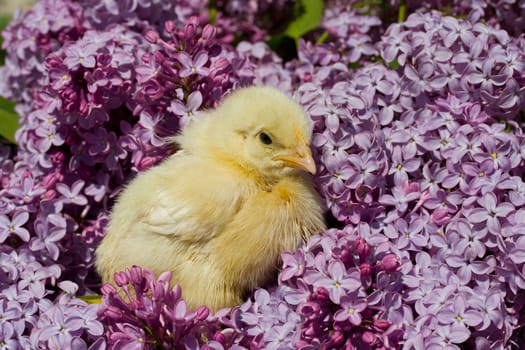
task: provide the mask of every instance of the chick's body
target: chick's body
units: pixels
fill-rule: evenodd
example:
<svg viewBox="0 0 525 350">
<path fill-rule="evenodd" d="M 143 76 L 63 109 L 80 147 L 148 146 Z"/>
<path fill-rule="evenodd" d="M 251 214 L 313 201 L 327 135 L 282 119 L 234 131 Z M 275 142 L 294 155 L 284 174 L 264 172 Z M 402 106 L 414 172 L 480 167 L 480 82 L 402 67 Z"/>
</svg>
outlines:
<svg viewBox="0 0 525 350">
<path fill-rule="evenodd" d="M 271 88 L 252 87 L 239 90 L 230 95 L 217 110 L 208 112 L 204 119 L 193 121 L 176 139 L 182 150 L 158 165 L 137 176 L 120 195 L 113 209 L 107 234 L 96 252 L 96 266 L 104 282 L 112 281 L 114 273 L 135 265 L 150 268 L 157 274 L 168 270 L 173 272 L 173 281 L 182 287 L 183 296 L 191 308 L 204 304 L 215 310 L 240 303 L 246 292 L 265 283 L 276 273 L 281 251 L 294 249 L 302 240 L 325 229 L 319 198 L 306 171 L 314 173 L 315 167 L 309 149 L 311 130 L 300 107 L 283 94 Z"/>
</svg>

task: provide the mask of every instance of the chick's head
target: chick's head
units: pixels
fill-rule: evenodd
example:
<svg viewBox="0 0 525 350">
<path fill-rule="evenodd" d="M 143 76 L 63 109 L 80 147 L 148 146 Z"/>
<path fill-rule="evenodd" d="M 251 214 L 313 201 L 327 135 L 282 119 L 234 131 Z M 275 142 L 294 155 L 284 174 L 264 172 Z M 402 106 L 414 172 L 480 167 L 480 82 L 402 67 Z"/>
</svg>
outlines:
<svg viewBox="0 0 525 350">
<path fill-rule="evenodd" d="M 210 118 L 214 123 L 213 132 L 222 134 L 222 145 L 223 151 L 229 154 L 241 165 L 259 172 L 266 176 L 281 177 L 295 171 L 300 170 L 315 174 L 316 168 L 310 148 L 310 141 L 312 133 L 310 123 L 301 107 L 288 96 L 276 89 L 268 87 L 249 87 L 237 90 L 227 97 Z"/>
</svg>

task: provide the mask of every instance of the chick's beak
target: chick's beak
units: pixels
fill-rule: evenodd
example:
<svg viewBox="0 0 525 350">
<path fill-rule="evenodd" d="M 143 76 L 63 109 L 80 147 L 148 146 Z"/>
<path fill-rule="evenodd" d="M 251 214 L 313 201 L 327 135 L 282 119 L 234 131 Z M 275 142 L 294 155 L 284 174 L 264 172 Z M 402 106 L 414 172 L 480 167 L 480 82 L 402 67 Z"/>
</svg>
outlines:
<svg viewBox="0 0 525 350">
<path fill-rule="evenodd" d="M 312 174 L 316 174 L 316 166 L 310 149 L 308 145 L 301 143 L 291 152 L 286 154 L 280 155 L 274 158 L 276 160 L 280 160 L 284 162 L 288 166 L 295 168 L 300 169 Z"/>
</svg>

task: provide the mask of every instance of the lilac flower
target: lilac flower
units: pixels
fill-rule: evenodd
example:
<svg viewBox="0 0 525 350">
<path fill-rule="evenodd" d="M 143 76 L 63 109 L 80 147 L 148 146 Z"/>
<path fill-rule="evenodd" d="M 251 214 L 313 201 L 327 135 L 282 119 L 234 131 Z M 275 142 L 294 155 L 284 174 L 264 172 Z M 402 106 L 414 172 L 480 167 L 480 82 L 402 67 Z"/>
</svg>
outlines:
<svg viewBox="0 0 525 350">
<path fill-rule="evenodd" d="M 418 169 L 420 164 L 420 160 L 416 158 L 411 159 L 402 154 L 402 149 L 399 147 L 394 147 L 392 157 L 392 164 L 390 169 L 389 174 L 394 174 L 394 180 L 396 184 L 400 184 L 408 180 L 408 174 L 413 172 Z"/>
<path fill-rule="evenodd" d="M 342 322 L 348 320 L 352 324 L 358 326 L 361 324 L 362 318 L 360 313 L 366 309 L 367 305 L 366 301 L 355 296 L 350 294 L 350 295 L 342 297 L 340 305 L 343 307 L 334 314 L 334 320 Z"/>
<path fill-rule="evenodd" d="M 334 260 L 327 268 L 327 272 L 326 276 L 321 275 L 317 275 L 308 278 L 314 278 L 314 283 L 318 286 L 322 286 L 328 289 L 330 298 L 334 303 L 339 304 L 342 296 L 344 292 L 352 292 L 357 290 L 361 284 L 359 280 L 359 272 L 355 271 L 355 270 L 348 274 L 345 271 L 344 265 L 340 262 Z"/>
<path fill-rule="evenodd" d="M 279 279 L 282 281 L 285 281 L 293 277 L 300 276 L 303 274 L 306 264 L 304 256 L 299 251 L 293 254 L 285 252 L 281 255 L 284 267 L 279 275 Z"/>
<path fill-rule="evenodd" d="M 58 192 L 62 194 L 65 198 L 64 203 L 73 203 L 77 205 L 83 205 L 87 204 L 87 200 L 85 196 L 80 193 L 84 185 L 84 181 L 78 180 L 69 187 L 67 185 L 60 183 L 56 186 Z"/>
<path fill-rule="evenodd" d="M 145 336 L 144 331 L 142 328 L 128 324 L 117 324 L 118 331 L 111 333 L 109 340 L 114 344 L 115 349 L 144 349 L 145 345 Z"/>
<path fill-rule="evenodd" d="M 180 52 L 177 57 L 178 61 L 182 64 L 182 68 L 179 73 L 180 77 L 184 78 L 189 76 L 193 74 L 197 74 L 206 76 L 209 72 L 209 69 L 203 66 L 208 62 L 208 55 L 204 52 L 199 52 L 193 60 L 187 52 Z"/>
<path fill-rule="evenodd" d="M 97 48 L 95 45 L 88 44 L 83 46 L 77 45 L 73 45 L 66 47 L 65 52 L 66 56 L 64 60 L 64 64 L 70 69 L 76 69 L 80 65 L 86 68 L 91 68 L 95 67 L 96 62 L 95 55 Z"/>
<path fill-rule="evenodd" d="M 48 221 L 39 221 L 35 223 L 35 232 L 37 237 L 30 241 L 29 247 L 31 250 L 36 251 L 46 249 L 49 255 L 52 259 L 56 261 L 60 254 L 60 250 L 57 244 L 61 239 L 65 236 L 66 232 L 65 228 L 55 226 L 51 228 Z"/>
<path fill-rule="evenodd" d="M 469 331 L 463 328 L 459 328 L 442 326 L 437 328 L 435 335 L 430 338 L 428 342 L 428 349 L 436 350 L 440 349 L 445 349 L 449 350 L 456 349 L 460 348 L 453 344 L 459 344 L 464 342 L 468 339 L 470 335 Z"/>
<path fill-rule="evenodd" d="M 512 177 L 502 181 L 496 186 L 501 189 L 510 190 L 509 195 L 509 199 L 512 204 L 517 207 L 523 206 L 525 203 L 525 184 L 520 178 L 516 177 Z"/>
<path fill-rule="evenodd" d="M 22 187 L 20 188 L 14 187 L 9 189 L 8 192 L 11 195 L 27 203 L 31 202 L 36 198 L 41 195 L 45 192 L 44 188 L 37 185 L 31 177 L 25 177 L 22 181 Z"/>
<path fill-rule="evenodd" d="M 420 193 L 418 190 L 414 190 L 410 189 L 408 182 L 405 182 L 404 186 L 397 186 L 392 189 L 392 195 L 388 194 L 383 195 L 378 201 L 382 204 L 391 205 L 395 206 L 397 211 L 402 213 L 406 211 L 408 207 L 408 203 L 412 202 L 420 197 Z"/>
<path fill-rule="evenodd" d="M 438 2 L 405 2 L 409 17 L 398 21 L 387 14 L 398 12 L 399 1 L 390 2 L 391 12 L 372 4 L 365 9 L 337 1 L 325 2 L 321 25 L 298 40 L 297 59 L 278 56 L 265 42 L 292 11 L 293 0 L 218 1 L 212 15 L 205 0 L 77 1 L 41 0 L 25 13 L 18 13 L 3 34 L 7 61 L 0 69 L 0 95 L 16 102 L 20 127 L 16 134 L 17 147 L 0 142 L 0 323 L 0 341 L 5 347 L 94 349 L 108 347 L 219 349 L 234 348 L 326 348 L 415 349 L 502 348 L 518 344 L 523 330 L 521 290 L 525 288 L 523 164 L 525 157 L 525 141 L 520 111 L 525 107 L 524 17 L 517 1 L 455 2 L 447 8 L 451 16 L 442 15 Z M 230 90 L 250 84 L 271 85 L 292 93 L 311 117 L 314 130 L 312 146 L 319 172 L 314 181 L 328 207 L 328 230 L 284 256 L 277 284 L 258 290 L 242 305 L 213 314 L 205 307 L 189 311 L 178 287 L 170 288 L 169 272 L 158 276 L 138 267 L 116 275 L 116 287 L 104 285 L 102 305 L 88 305 L 75 296 L 99 292 L 93 265 L 96 246 L 105 233 L 109 212 L 119 191 L 129 179 L 171 154 L 162 140 L 177 133 L 202 109 L 214 108 Z M 213 17 L 214 26 L 204 24 Z"/>
<path fill-rule="evenodd" d="M 476 261 L 474 256 L 467 257 L 456 255 L 450 254 L 445 260 L 450 267 L 458 268 L 457 275 L 461 283 L 468 283 L 472 278 L 472 274 L 479 276 L 483 276 L 490 273 L 494 270 L 495 262 L 494 257 L 489 257 L 482 261 Z"/>
<path fill-rule="evenodd" d="M 25 242 L 29 241 L 30 236 L 29 231 L 22 226 L 29 220 L 29 214 L 23 211 L 19 211 L 15 212 L 11 219 L 7 216 L 3 214 L 0 214 L 0 243 L 4 242 L 13 235 L 17 236 Z"/>
<path fill-rule="evenodd" d="M 2 344 L 2 348 L 5 349 L 15 349 L 20 347 L 20 343 L 17 341 L 15 333 L 13 326 L 9 323 L 8 322 L 4 322 L 0 324 L 0 343 Z"/>
<path fill-rule="evenodd" d="M 444 325 L 449 325 L 455 329 L 463 329 L 467 332 L 467 327 L 470 326 L 474 327 L 478 325 L 482 322 L 482 318 L 479 312 L 475 310 L 471 309 L 467 309 L 466 300 L 461 296 L 456 296 L 452 304 L 447 307 L 443 310 L 437 313 L 436 317 L 439 322 Z"/>
<path fill-rule="evenodd" d="M 172 105 L 167 109 L 177 115 L 181 116 L 181 124 L 184 126 L 188 124 L 191 120 L 195 118 L 195 115 L 202 104 L 202 94 L 198 91 L 193 91 L 188 97 L 187 101 L 187 105 L 182 104 L 179 100 L 173 100 Z"/>
<path fill-rule="evenodd" d="M 474 299 L 474 304 L 477 309 L 481 311 L 481 315 L 483 318 L 482 324 L 478 326 L 478 330 L 485 330 L 492 324 L 496 325 L 499 329 L 503 323 L 503 318 L 501 314 L 500 310 L 502 299 L 502 295 L 496 292 L 490 294 L 485 298 L 481 299 L 481 298 Z"/>
<path fill-rule="evenodd" d="M 493 193 L 489 192 L 483 195 L 483 197 L 478 199 L 478 202 L 481 208 L 475 208 L 469 211 L 469 219 L 474 223 L 486 223 L 489 232 L 496 234 L 500 232 L 501 224 L 499 218 L 503 218 L 515 210 L 514 206 L 509 203 L 497 203 L 498 201 L 496 197 Z"/>
</svg>

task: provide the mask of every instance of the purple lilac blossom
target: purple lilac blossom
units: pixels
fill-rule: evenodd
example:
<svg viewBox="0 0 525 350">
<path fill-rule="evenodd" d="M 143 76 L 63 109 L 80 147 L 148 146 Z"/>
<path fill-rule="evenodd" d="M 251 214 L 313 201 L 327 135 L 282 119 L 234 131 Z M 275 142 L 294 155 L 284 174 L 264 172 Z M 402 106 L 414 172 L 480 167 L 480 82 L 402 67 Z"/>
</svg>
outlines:
<svg viewBox="0 0 525 350">
<path fill-rule="evenodd" d="M 26 13 L 18 13 L 3 34 L 7 58 L 0 70 L 0 95 L 15 101 L 20 118 L 16 148 L 0 143 L 0 343 L 10 348 L 141 349 L 184 347 L 189 349 L 328 348 L 357 349 L 510 349 L 524 347 L 525 233 L 525 142 L 522 111 L 525 104 L 525 42 L 522 33 L 523 4 L 518 1 L 450 1 L 447 8 L 440 2 L 404 2 L 412 15 L 397 23 L 384 15 L 402 3 L 391 0 L 380 9 L 370 5 L 359 7 L 356 1 L 327 1 L 319 29 L 298 40 L 297 59 L 285 62 L 264 42 L 277 18 L 283 19 L 294 1 L 217 1 L 214 26 L 202 0 L 170 1 L 40 1 Z M 190 311 L 168 272 L 158 276 L 138 266 L 116 274 L 115 283 L 101 286 L 93 270 L 94 250 L 104 235 L 110 209 L 121 187 L 137 173 L 151 167 L 172 152 L 162 141 L 192 120 L 200 109 L 213 108 L 232 89 L 250 84 L 271 85 L 292 93 L 311 118 L 314 131 L 312 146 L 319 172 L 315 180 L 329 213 L 331 228 L 308 240 L 294 252 L 284 252 L 277 284 L 256 290 L 244 304 L 212 314 L 206 306 Z M 102 304 L 88 304 L 82 299 L 102 291 Z"/>
</svg>

